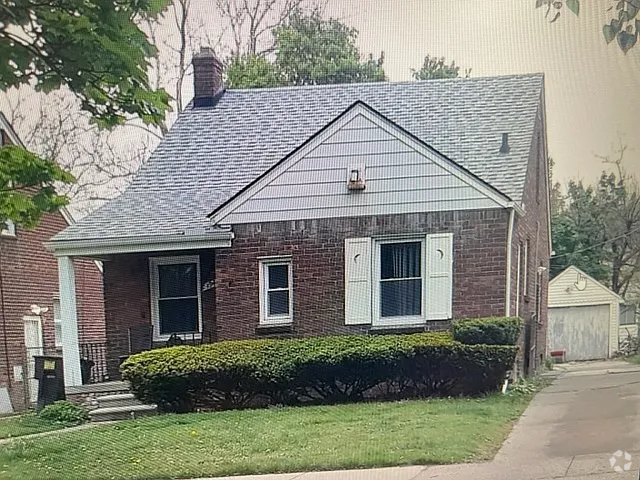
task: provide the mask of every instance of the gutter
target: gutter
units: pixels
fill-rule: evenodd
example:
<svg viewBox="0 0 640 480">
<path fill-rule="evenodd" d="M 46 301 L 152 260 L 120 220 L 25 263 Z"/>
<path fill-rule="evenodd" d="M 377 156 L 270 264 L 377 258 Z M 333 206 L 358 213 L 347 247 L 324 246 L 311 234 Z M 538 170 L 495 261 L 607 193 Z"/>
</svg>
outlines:
<svg viewBox="0 0 640 480">
<path fill-rule="evenodd" d="M 221 248 L 230 247 L 234 236 L 230 229 L 207 234 L 187 235 L 182 234 L 151 236 L 125 237 L 119 237 L 100 239 L 63 240 L 55 240 L 45 243 L 45 247 L 54 253 L 55 257 L 72 256 L 96 256 L 116 254 L 190 250 L 204 248 Z"/>
<path fill-rule="evenodd" d="M 509 216 L 509 222 L 507 236 L 506 269 L 506 281 L 505 304 L 505 316 L 508 317 L 511 315 L 511 285 L 512 281 L 511 277 L 512 265 L 513 237 L 515 221 L 515 216 L 518 209 L 523 212 L 522 208 L 518 208 L 515 204 L 512 204 L 508 207 L 510 211 Z"/>
</svg>

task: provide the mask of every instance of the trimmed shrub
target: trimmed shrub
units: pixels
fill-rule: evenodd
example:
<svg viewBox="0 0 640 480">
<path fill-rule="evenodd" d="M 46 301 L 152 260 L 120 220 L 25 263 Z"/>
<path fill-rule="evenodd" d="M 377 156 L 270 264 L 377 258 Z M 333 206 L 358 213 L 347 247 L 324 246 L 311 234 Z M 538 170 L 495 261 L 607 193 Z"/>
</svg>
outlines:
<svg viewBox="0 0 640 480">
<path fill-rule="evenodd" d="M 359 401 L 382 395 L 395 398 L 412 398 L 426 396 L 460 394 L 478 394 L 497 389 L 514 361 L 516 348 L 511 346 L 472 346 L 454 342 L 448 332 L 405 335 L 371 336 L 338 336 L 283 340 L 279 339 L 222 342 L 200 346 L 181 346 L 154 350 L 131 356 L 121 366 L 123 378 L 129 381 L 133 392 L 143 401 L 156 403 L 163 411 L 184 412 L 199 409 L 226 409 L 265 405 L 292 405 Z"/>
<path fill-rule="evenodd" d="M 82 424 L 89 420 L 89 416 L 87 410 L 68 401 L 60 400 L 44 407 L 38 414 L 39 417 L 50 422 L 62 424 L 70 426 Z"/>
<path fill-rule="evenodd" d="M 465 319 L 455 321 L 452 326 L 452 333 L 454 340 L 470 345 L 516 345 L 520 334 L 522 320 L 518 317 L 491 317 L 493 318 Z"/>
</svg>

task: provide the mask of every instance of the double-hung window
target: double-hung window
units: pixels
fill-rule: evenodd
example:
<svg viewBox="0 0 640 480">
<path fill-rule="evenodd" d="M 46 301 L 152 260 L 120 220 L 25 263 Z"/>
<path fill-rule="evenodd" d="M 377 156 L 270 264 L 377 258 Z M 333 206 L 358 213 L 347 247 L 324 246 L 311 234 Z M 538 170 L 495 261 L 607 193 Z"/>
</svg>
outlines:
<svg viewBox="0 0 640 480">
<path fill-rule="evenodd" d="M 421 241 L 412 241 L 397 243 L 384 243 L 380 245 L 379 255 L 380 269 L 380 289 L 379 298 L 381 319 L 397 317 L 422 317 L 423 268 L 422 255 L 423 246 Z"/>
<path fill-rule="evenodd" d="M 453 278 L 453 235 L 449 233 L 420 234 L 403 237 L 357 238 L 345 238 L 345 321 L 346 325 L 370 324 L 377 326 L 407 326 L 424 324 L 430 320 L 443 320 L 452 318 Z"/>
<path fill-rule="evenodd" d="M 154 257 L 150 259 L 152 298 L 152 315 L 155 340 L 165 340 L 173 334 L 189 334 L 200 333 L 202 329 L 200 264 L 198 256 L 181 256 L 179 257 Z"/>
<path fill-rule="evenodd" d="M 425 311 L 425 237 L 396 240 L 377 240 L 374 274 L 374 322 L 382 325 L 387 324 L 405 325 L 425 322 Z"/>
<path fill-rule="evenodd" d="M 260 303 L 260 323 L 268 325 L 271 324 L 288 324 L 292 322 L 293 317 L 292 312 L 293 308 L 292 269 L 291 259 L 278 258 L 278 259 L 261 260 L 260 265 L 260 282 L 261 286 Z"/>
</svg>

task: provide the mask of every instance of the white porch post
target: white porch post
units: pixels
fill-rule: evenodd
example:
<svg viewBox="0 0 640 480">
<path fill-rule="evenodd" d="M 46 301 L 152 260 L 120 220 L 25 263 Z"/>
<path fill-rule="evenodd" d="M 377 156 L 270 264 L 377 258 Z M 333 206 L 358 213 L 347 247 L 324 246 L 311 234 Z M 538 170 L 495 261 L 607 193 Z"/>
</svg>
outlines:
<svg viewBox="0 0 640 480">
<path fill-rule="evenodd" d="M 63 351 L 64 373 L 65 386 L 77 386 L 82 385 L 78 336 L 76 293 L 74 268 L 72 258 L 67 256 L 58 257 L 59 289 L 59 294 L 61 311 L 62 343 Z"/>
</svg>

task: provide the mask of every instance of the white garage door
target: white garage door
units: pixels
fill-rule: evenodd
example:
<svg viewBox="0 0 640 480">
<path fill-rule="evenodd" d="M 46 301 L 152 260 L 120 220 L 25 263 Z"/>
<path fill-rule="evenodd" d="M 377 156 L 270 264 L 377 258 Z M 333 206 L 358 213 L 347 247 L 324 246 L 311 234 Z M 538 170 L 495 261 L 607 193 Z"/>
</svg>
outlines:
<svg viewBox="0 0 640 480">
<path fill-rule="evenodd" d="M 549 308 L 549 346 L 551 351 L 560 350 L 567 350 L 567 360 L 585 360 L 608 358 L 610 305 L 598 305 L 596 306 L 564 307 Z"/>
</svg>

